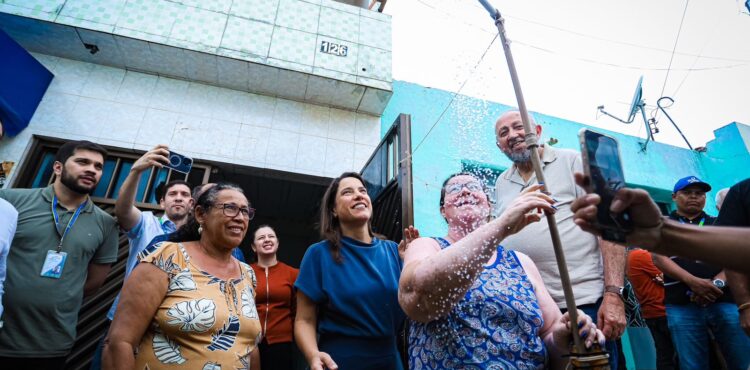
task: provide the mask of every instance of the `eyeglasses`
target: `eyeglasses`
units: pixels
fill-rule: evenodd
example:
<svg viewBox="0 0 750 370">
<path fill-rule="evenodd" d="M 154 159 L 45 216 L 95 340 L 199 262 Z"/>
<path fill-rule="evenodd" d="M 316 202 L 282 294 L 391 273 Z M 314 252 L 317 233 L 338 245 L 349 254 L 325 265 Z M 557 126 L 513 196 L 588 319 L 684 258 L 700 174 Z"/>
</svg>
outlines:
<svg viewBox="0 0 750 370">
<path fill-rule="evenodd" d="M 450 184 L 445 187 L 446 194 L 455 194 L 460 192 L 464 187 L 471 192 L 478 192 L 483 190 L 483 189 L 480 183 L 476 181 L 473 181 L 465 183 L 456 183 Z"/>
<path fill-rule="evenodd" d="M 225 203 L 217 205 L 217 208 L 221 208 L 223 210 L 223 214 L 228 217 L 232 218 L 236 217 L 240 213 L 249 220 L 253 220 L 255 213 L 255 209 L 248 207 L 241 207 L 233 203 Z"/>
</svg>

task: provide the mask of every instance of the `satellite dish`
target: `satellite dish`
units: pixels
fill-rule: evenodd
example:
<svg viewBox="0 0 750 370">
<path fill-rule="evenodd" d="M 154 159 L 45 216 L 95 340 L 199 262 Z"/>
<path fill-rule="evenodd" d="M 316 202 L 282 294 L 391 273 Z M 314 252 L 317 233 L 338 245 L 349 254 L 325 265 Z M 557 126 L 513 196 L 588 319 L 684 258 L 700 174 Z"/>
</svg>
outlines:
<svg viewBox="0 0 750 370">
<path fill-rule="evenodd" d="M 635 119 L 639 111 L 640 111 L 647 130 L 647 139 L 645 143 L 641 143 L 642 151 L 646 151 L 646 146 L 649 141 L 653 140 L 653 136 L 655 127 L 655 121 L 653 127 L 649 124 L 649 120 L 646 118 L 645 107 L 645 103 L 643 100 L 643 95 L 642 86 L 643 76 L 641 76 L 638 81 L 628 114 L 627 120 L 621 119 L 605 111 L 603 105 L 596 107 L 598 111 L 607 116 L 626 124 L 632 123 Z"/>
<path fill-rule="evenodd" d="M 636 115 L 641 104 L 642 96 L 642 86 L 643 76 L 641 76 L 638 81 L 637 85 L 629 111 L 629 115 L 627 121 L 632 122 Z"/>
</svg>

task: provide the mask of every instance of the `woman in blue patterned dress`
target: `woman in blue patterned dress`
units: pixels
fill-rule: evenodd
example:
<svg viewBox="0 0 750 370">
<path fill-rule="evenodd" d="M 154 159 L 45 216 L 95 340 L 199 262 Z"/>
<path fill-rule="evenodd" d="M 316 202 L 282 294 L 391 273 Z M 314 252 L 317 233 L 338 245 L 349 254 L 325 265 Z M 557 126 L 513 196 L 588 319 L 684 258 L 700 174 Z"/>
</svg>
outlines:
<svg viewBox="0 0 750 370">
<path fill-rule="evenodd" d="M 504 249 L 499 243 L 506 237 L 541 219 L 541 210 L 554 213 L 553 199 L 539 191 L 540 186 L 533 186 L 523 192 L 499 218 L 488 222 L 491 207 L 481 181 L 472 175 L 464 173 L 450 176 L 441 189 L 440 211 L 448 223 L 448 235 L 442 238 L 421 238 L 413 241 L 405 252 L 404 265 L 399 287 L 399 301 L 406 314 L 413 320 L 409 337 L 409 364 L 411 370 L 430 369 L 527 369 L 564 368 L 571 338 L 567 314 L 562 315 L 546 289 L 533 262 L 525 255 Z M 580 332 L 588 348 L 595 340 L 603 343 L 604 337 L 588 317 L 578 310 Z"/>
</svg>

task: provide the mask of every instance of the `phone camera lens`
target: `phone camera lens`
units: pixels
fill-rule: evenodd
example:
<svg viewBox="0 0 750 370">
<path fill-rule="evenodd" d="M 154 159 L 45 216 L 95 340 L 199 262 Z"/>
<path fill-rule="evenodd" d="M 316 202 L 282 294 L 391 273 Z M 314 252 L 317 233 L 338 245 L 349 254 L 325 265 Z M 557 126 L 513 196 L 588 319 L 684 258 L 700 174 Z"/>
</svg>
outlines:
<svg viewBox="0 0 750 370">
<path fill-rule="evenodd" d="M 172 166 L 179 166 L 181 163 L 181 158 L 177 155 L 171 155 L 169 159 Z"/>
</svg>

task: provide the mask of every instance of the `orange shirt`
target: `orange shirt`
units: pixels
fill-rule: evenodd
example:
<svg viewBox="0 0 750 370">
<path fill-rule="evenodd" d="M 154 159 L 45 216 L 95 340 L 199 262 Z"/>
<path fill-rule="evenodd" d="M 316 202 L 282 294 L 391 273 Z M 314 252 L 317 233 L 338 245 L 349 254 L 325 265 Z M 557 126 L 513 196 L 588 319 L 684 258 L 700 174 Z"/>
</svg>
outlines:
<svg viewBox="0 0 750 370">
<path fill-rule="evenodd" d="M 629 251 L 628 258 L 628 264 L 627 275 L 632 285 L 641 308 L 642 316 L 647 319 L 663 317 L 666 316 L 664 301 L 663 273 L 653 264 L 651 255 L 648 251 L 640 249 Z"/>
<path fill-rule="evenodd" d="M 257 263 L 251 265 L 258 279 L 255 300 L 260 320 L 263 335 L 268 344 L 291 342 L 293 338 L 293 325 L 296 309 L 296 293 L 294 289 L 294 284 L 300 271 L 283 263 L 279 262 L 277 264 L 268 268 L 259 267 Z"/>
</svg>

